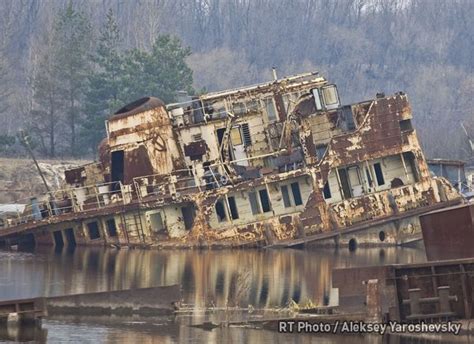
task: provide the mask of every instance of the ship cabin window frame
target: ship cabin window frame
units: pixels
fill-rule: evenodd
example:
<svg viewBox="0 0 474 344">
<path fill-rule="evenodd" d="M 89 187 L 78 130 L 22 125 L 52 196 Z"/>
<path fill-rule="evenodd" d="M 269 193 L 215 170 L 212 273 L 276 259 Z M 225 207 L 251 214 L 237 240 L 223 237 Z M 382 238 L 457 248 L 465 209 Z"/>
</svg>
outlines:
<svg viewBox="0 0 474 344">
<path fill-rule="evenodd" d="M 246 114 L 247 112 L 246 104 L 244 102 L 238 101 L 240 102 L 234 102 L 232 105 L 232 111 L 234 115 L 238 116 L 242 116 Z"/>
<path fill-rule="evenodd" d="M 323 105 L 321 97 L 321 92 L 319 88 L 315 88 L 311 90 L 311 94 L 312 93 L 314 99 L 315 105 L 317 111 L 322 111 L 323 109 Z"/>
<path fill-rule="evenodd" d="M 267 188 L 260 188 L 262 189 L 257 189 L 248 193 L 249 204 L 250 204 L 252 214 L 255 215 L 267 213 L 273 211 L 271 200 Z"/>
<path fill-rule="evenodd" d="M 323 195 L 324 199 L 331 199 L 332 197 L 331 188 L 330 190 L 329 180 L 327 180 L 324 185 L 323 190 Z"/>
<path fill-rule="evenodd" d="M 219 223 L 227 222 L 230 220 L 235 220 L 239 219 L 239 214 L 235 195 L 231 195 L 233 196 L 226 195 L 227 196 L 222 196 L 216 201 L 215 206 L 216 218 Z"/>
<path fill-rule="evenodd" d="M 91 221 L 86 223 L 87 231 L 88 236 L 90 240 L 97 240 L 102 238 L 101 233 L 99 221 Z"/>
<path fill-rule="evenodd" d="M 338 87 L 334 84 L 331 84 L 321 87 L 321 93 L 325 108 L 328 110 L 331 110 L 336 109 L 340 107 L 340 100 L 337 88 Z"/>
<path fill-rule="evenodd" d="M 112 218 L 107 218 L 105 221 L 106 226 L 106 230 L 108 237 L 117 237 L 118 235 L 117 227 L 116 222 L 114 217 L 110 217 Z"/>
<path fill-rule="evenodd" d="M 287 208 L 298 207 L 303 205 L 303 198 L 301 193 L 301 189 L 298 181 L 294 181 L 289 183 L 281 185 L 280 184 L 280 189 L 282 194 L 282 198 L 284 207 Z"/>
<path fill-rule="evenodd" d="M 221 197 L 216 201 L 215 206 L 215 211 L 217 219 L 218 223 L 227 222 L 229 218 L 227 212 L 225 202 L 224 204 L 225 201 L 224 197 Z"/>
<path fill-rule="evenodd" d="M 151 231 L 154 233 L 158 233 L 166 231 L 166 227 L 165 220 L 164 212 L 160 210 L 157 211 L 149 212 L 147 214 L 150 225 Z"/>
<path fill-rule="evenodd" d="M 265 111 L 268 122 L 271 123 L 276 122 L 278 119 L 277 109 L 275 101 L 273 95 L 268 96 L 262 99 L 262 104 Z M 269 106 L 271 103 L 271 107 Z"/>
<path fill-rule="evenodd" d="M 381 162 L 377 162 L 373 164 L 373 168 L 375 175 L 375 179 L 378 187 L 379 186 L 384 186 L 386 183 Z"/>
</svg>

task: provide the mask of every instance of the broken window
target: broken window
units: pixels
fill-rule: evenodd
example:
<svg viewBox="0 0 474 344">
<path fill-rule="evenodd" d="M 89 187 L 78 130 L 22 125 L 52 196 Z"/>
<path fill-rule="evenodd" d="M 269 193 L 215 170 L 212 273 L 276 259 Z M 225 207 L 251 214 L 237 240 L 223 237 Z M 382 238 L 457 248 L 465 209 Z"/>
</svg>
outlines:
<svg viewBox="0 0 474 344">
<path fill-rule="evenodd" d="M 400 128 L 402 132 L 405 131 L 409 131 L 413 130 L 413 127 L 410 119 L 405 119 L 407 120 L 403 120 L 399 121 Z"/>
<path fill-rule="evenodd" d="M 230 210 L 232 220 L 233 219 L 237 219 L 239 218 L 238 209 L 236 203 L 235 197 L 234 196 L 230 196 L 229 198 L 228 196 L 228 202 Z"/>
<path fill-rule="evenodd" d="M 100 234 L 99 229 L 98 222 L 94 221 L 96 222 L 91 222 L 87 224 L 88 231 L 89 237 L 91 240 L 98 239 L 100 238 Z"/>
<path fill-rule="evenodd" d="M 165 228 L 164 226 L 162 217 L 160 212 L 158 212 L 149 215 L 150 225 L 153 232 L 159 232 L 164 230 Z"/>
<path fill-rule="evenodd" d="M 194 204 L 193 206 L 192 204 L 187 206 L 181 207 L 181 212 L 183 216 L 183 219 L 186 231 L 187 230 L 191 230 L 194 222 L 195 212 Z"/>
<path fill-rule="evenodd" d="M 297 206 L 303 204 L 302 200 L 299 184 L 298 182 L 294 182 L 289 185 L 291 189 L 291 193 L 292 197 L 290 197 L 290 194 L 287 185 L 282 185 L 281 188 L 284 205 L 286 207 Z"/>
<path fill-rule="evenodd" d="M 300 190 L 299 183 L 297 182 L 293 182 L 292 184 L 291 182 L 291 187 L 293 195 L 294 202 L 295 206 L 301 205 L 303 204 Z"/>
<path fill-rule="evenodd" d="M 327 180 L 326 183 L 324 185 L 323 191 L 323 195 L 325 199 L 328 199 L 332 197 L 330 189 L 329 183 Z"/>
<path fill-rule="evenodd" d="M 360 174 L 360 170 L 358 166 L 352 166 L 347 168 L 347 172 L 348 174 L 350 187 L 351 189 L 352 197 L 357 197 L 363 194 L 364 192 L 361 175 Z"/>
<path fill-rule="evenodd" d="M 381 165 L 380 163 L 376 163 L 372 166 L 374 166 L 374 169 L 377 182 L 377 185 L 380 186 L 385 184 L 384 178 Z"/>
<path fill-rule="evenodd" d="M 286 208 L 291 207 L 291 203 L 288 191 L 288 189 L 287 185 L 282 185 L 281 188 L 283 201 L 284 205 Z"/>
<path fill-rule="evenodd" d="M 354 120 L 354 116 L 352 111 L 352 107 L 351 105 L 347 105 L 338 109 L 338 127 L 344 132 L 353 131 L 356 127 Z"/>
<path fill-rule="evenodd" d="M 233 113 L 238 116 L 246 114 L 246 108 L 244 103 L 240 102 L 233 104 Z"/>
<path fill-rule="evenodd" d="M 251 192 L 247 195 L 249 195 L 249 201 L 251 206 L 252 214 L 255 215 L 261 213 L 261 211 L 258 202 L 257 197 L 255 192 Z"/>
<path fill-rule="evenodd" d="M 326 152 L 327 148 L 327 145 L 321 145 L 316 147 L 316 151 L 318 159 L 319 160 L 321 160 Z"/>
<path fill-rule="evenodd" d="M 322 110 L 322 105 L 320 95 L 319 89 L 316 88 L 310 91 L 312 92 L 315 102 L 316 108 L 316 110 Z"/>
<path fill-rule="evenodd" d="M 348 176 L 347 171 L 346 169 L 342 168 L 343 169 L 338 169 L 338 172 L 341 185 L 342 189 L 343 195 L 342 195 L 344 199 L 347 199 L 352 197 L 352 194 Z"/>
<path fill-rule="evenodd" d="M 236 126 L 238 127 L 233 127 L 231 130 L 230 137 L 231 135 L 231 141 L 233 145 L 242 145 L 242 139 L 240 131 L 240 127 Z"/>
<path fill-rule="evenodd" d="M 415 157 L 413 153 L 411 152 L 404 152 L 403 155 L 403 160 L 404 158 L 410 168 L 413 175 L 413 178 L 415 182 L 419 182 L 420 178 L 419 172 Z"/>
<path fill-rule="evenodd" d="M 221 199 L 217 201 L 215 205 L 216 214 L 219 222 L 222 222 L 227 221 L 227 214 L 225 209 L 224 200 Z"/>
<path fill-rule="evenodd" d="M 371 174 L 368 168 L 365 169 L 368 184 L 371 188 L 373 185 L 373 181 L 371 175 Z"/>
<path fill-rule="evenodd" d="M 325 104 L 327 109 L 335 109 L 339 107 L 339 99 L 336 86 L 334 85 L 331 85 L 321 88 L 324 101 Z"/>
<path fill-rule="evenodd" d="M 116 237 L 117 235 L 117 230 L 115 221 L 112 217 L 112 219 L 108 219 L 106 222 L 107 233 L 109 237 Z"/>
<path fill-rule="evenodd" d="M 272 122 L 276 120 L 276 109 L 274 101 L 272 97 L 270 97 L 265 99 L 264 98 L 264 102 L 267 115 L 269 123 L 270 122 Z"/>
<path fill-rule="evenodd" d="M 254 111 L 258 111 L 259 109 L 258 102 L 255 100 L 251 100 L 246 103 L 247 111 L 247 112 Z"/>
<path fill-rule="evenodd" d="M 258 195 L 257 197 L 257 192 L 251 192 L 247 195 L 249 195 L 249 202 L 251 207 L 252 213 L 253 215 L 259 214 L 263 212 L 270 212 L 272 209 L 270 201 L 267 190 L 266 189 L 262 189 L 258 191 Z"/>
<path fill-rule="evenodd" d="M 261 189 L 263 190 L 259 190 L 259 194 L 262 208 L 263 213 L 264 212 L 269 212 L 272 210 L 271 207 L 270 201 L 267 190 L 265 189 Z"/>
</svg>

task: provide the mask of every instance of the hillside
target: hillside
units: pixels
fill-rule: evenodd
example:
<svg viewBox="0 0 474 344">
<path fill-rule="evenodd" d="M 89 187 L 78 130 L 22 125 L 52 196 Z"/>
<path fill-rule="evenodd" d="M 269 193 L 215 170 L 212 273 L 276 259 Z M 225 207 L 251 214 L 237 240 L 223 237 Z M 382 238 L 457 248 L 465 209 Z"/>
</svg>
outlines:
<svg viewBox="0 0 474 344">
<path fill-rule="evenodd" d="M 19 203 L 23 203 L 27 202 L 30 196 L 36 195 L 46 192 L 45 188 L 40 176 L 34 164 L 31 160 L 23 159 L 14 159 L 0 158 L 0 203 L 14 203 L 20 199 Z M 61 188 L 64 182 L 64 171 L 75 166 L 87 163 L 83 160 L 60 161 L 58 160 L 40 160 L 39 164 L 51 189 L 57 189 Z"/>
</svg>

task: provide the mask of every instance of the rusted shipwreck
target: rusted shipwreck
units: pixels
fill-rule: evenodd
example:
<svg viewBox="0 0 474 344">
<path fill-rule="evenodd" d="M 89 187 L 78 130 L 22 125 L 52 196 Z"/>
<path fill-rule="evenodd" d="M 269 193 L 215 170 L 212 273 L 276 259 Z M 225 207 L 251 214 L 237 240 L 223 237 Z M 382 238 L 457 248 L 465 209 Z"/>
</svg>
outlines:
<svg viewBox="0 0 474 344">
<path fill-rule="evenodd" d="M 99 161 L 66 171 L 67 188 L 31 200 L 23 213 L 4 219 L 0 240 L 10 244 L 33 239 L 38 244 L 67 244 L 170 247 L 215 246 L 289 246 L 306 244 L 331 245 L 397 245 L 421 239 L 418 216 L 423 213 L 462 202 L 460 194 L 445 179 L 431 176 L 412 124 L 412 114 L 406 94 L 400 92 L 390 96 L 379 94 L 374 99 L 350 105 L 341 106 L 336 86 L 315 72 L 272 80 L 266 83 L 193 97 L 181 95 L 181 102 L 167 105 L 156 98 L 144 98 L 127 105 L 112 115 L 106 123 L 107 137 L 99 146 Z"/>
</svg>

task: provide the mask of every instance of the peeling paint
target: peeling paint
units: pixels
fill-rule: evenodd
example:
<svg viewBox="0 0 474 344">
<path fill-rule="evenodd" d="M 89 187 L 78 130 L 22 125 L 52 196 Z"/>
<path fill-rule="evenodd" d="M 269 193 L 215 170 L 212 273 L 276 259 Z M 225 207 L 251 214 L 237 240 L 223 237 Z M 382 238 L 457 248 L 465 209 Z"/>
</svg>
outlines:
<svg viewBox="0 0 474 344">
<path fill-rule="evenodd" d="M 360 228 L 369 229 L 384 221 L 395 223 L 394 230 L 387 233 L 387 243 L 400 244 L 420 231 L 416 216 L 429 210 L 460 202 L 460 195 L 445 179 L 431 177 L 415 131 L 401 129 L 400 121 L 411 120 L 411 108 L 404 93 L 337 108 L 317 108 L 313 90 L 328 84 L 319 74 L 309 73 L 255 86 L 203 95 L 194 98 L 193 103 L 164 105 L 159 99 L 146 98 L 123 108 L 108 120 L 108 137 L 99 147 L 100 163 L 66 172 L 70 188 L 54 194 L 55 202 L 68 200 L 72 207 L 57 210 L 43 197 L 41 205 L 45 211 L 35 215 L 32 208 L 24 215 L 25 219 L 0 231 L 0 240 L 16 240 L 29 232 L 43 242 L 53 241 L 52 232 L 73 226 L 77 244 L 100 244 L 156 246 L 219 246 L 274 245 L 291 242 L 295 243 L 319 236 L 326 241 L 333 233 L 345 241 L 344 233 Z M 91 219 L 101 219 L 100 238 L 92 239 L 87 233 L 86 223 Z M 159 211 L 163 229 L 154 234 L 146 211 Z M 116 237 L 110 236 L 105 217 L 115 220 L 118 233 Z"/>
</svg>

